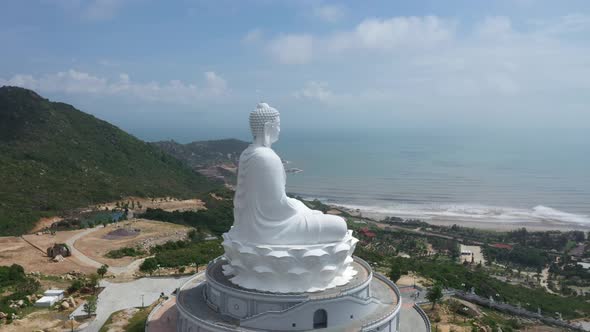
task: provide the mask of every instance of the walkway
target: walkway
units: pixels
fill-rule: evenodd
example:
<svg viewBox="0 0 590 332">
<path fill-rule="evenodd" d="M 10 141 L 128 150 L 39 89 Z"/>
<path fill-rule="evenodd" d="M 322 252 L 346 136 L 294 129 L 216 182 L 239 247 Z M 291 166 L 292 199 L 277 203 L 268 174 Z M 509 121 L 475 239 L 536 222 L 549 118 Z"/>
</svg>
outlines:
<svg viewBox="0 0 590 332">
<path fill-rule="evenodd" d="M 96 319 L 91 322 L 83 331 L 88 332 L 98 332 L 112 313 L 121 310 L 135 307 L 148 306 L 157 300 L 162 292 L 168 296 L 177 288 L 186 282 L 191 276 L 177 278 L 144 278 L 125 283 L 110 283 L 103 280 L 100 285 L 105 288 L 98 296 Z M 71 314 L 75 316 L 80 316 L 85 315 L 82 304 Z"/>
<path fill-rule="evenodd" d="M 162 304 L 160 308 L 156 310 L 156 308 L 148 318 L 147 324 L 145 332 L 171 332 L 176 331 L 176 324 L 178 313 L 176 306 L 176 297 L 172 297 L 172 298 Z"/>
<path fill-rule="evenodd" d="M 402 296 L 402 306 L 400 316 L 400 332 L 430 332 L 427 328 L 425 321 L 414 307 L 415 302 L 424 302 L 426 291 L 420 291 L 418 296 L 416 299 L 416 294 L 418 294 L 418 290 L 411 287 L 404 287 L 399 289 Z"/>
<path fill-rule="evenodd" d="M 70 249 L 71 255 L 75 257 L 83 263 L 89 266 L 100 268 L 103 264 L 92 259 L 88 257 L 79 251 L 75 247 L 75 242 L 79 239 L 98 230 L 98 227 L 96 227 L 87 229 L 82 232 L 78 233 L 71 237 L 65 242 Z"/>
<path fill-rule="evenodd" d="M 79 260 L 84 264 L 93 267 L 97 268 L 97 269 L 103 265 L 103 263 L 97 261 L 87 256 L 83 253 L 75 248 L 75 242 L 81 238 L 94 232 L 99 230 L 101 226 L 96 227 L 87 229 L 84 231 L 76 234 L 68 239 L 66 242 L 71 251 L 72 256 L 76 257 Z M 147 257 L 145 258 L 138 259 L 125 266 L 117 267 L 109 267 L 108 270 L 111 274 L 118 275 L 123 274 L 129 272 L 133 272 L 138 269 L 141 264 Z"/>
</svg>

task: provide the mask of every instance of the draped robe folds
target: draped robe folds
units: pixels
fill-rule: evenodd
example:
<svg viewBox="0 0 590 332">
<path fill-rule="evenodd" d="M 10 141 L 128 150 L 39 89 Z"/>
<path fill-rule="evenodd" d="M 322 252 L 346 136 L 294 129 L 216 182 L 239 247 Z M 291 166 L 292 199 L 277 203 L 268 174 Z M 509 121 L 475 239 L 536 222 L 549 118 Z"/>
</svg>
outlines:
<svg viewBox="0 0 590 332">
<path fill-rule="evenodd" d="M 280 157 L 270 148 L 262 146 L 250 145 L 240 156 L 237 187 L 234 200 L 234 225 L 228 233 L 233 240 L 257 244 L 290 244 L 301 245 L 334 242 L 340 241 L 345 237 L 347 230 L 346 224 L 342 218 L 310 209 L 298 200 L 287 197 L 285 190 L 286 180 L 286 174 Z"/>
</svg>

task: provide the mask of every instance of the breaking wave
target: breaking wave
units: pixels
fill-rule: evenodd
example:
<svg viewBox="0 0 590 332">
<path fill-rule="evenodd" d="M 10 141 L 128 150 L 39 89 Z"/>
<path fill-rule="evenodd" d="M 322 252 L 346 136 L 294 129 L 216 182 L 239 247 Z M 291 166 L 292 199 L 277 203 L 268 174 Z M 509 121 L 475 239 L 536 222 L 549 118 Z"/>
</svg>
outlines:
<svg viewBox="0 0 590 332">
<path fill-rule="evenodd" d="M 590 225 L 590 216 L 565 212 L 549 207 L 541 205 L 528 209 L 489 206 L 481 205 L 441 204 L 393 204 L 390 206 L 379 206 L 344 204 L 337 204 L 341 206 L 352 209 L 358 209 L 366 213 L 387 216 L 395 216 L 408 219 L 413 218 L 426 220 L 433 219 L 442 219 L 446 220 L 455 219 L 458 221 L 463 220 L 486 222 L 527 223 L 542 222 L 567 223 L 588 226 Z"/>
</svg>

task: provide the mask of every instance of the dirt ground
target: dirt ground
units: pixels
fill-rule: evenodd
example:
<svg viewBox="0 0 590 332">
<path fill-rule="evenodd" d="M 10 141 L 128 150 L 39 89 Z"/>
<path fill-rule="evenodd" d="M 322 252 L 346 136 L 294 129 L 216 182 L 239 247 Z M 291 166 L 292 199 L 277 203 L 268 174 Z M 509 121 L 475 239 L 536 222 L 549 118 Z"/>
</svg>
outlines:
<svg viewBox="0 0 590 332">
<path fill-rule="evenodd" d="M 526 331 L 533 332 L 563 332 L 564 330 L 555 327 L 543 326 L 533 325 L 535 326 L 528 326 Z"/>
<path fill-rule="evenodd" d="M 63 243 L 68 238 L 80 231 L 59 232 L 55 235 L 46 234 L 40 235 L 26 235 L 22 238 L 18 237 L 0 237 L 0 265 L 9 265 L 15 263 L 23 266 L 26 272 L 40 272 L 44 274 L 60 275 L 68 272 L 75 271 L 85 273 L 95 272 L 96 268 L 90 268 L 73 257 L 67 257 L 61 262 L 57 263 L 53 262 L 46 256 L 45 252 L 46 248 L 51 246 L 55 243 Z"/>
<path fill-rule="evenodd" d="M 122 206 L 127 203 L 135 202 L 134 207 L 132 210 L 130 204 L 129 208 L 133 216 L 134 215 L 145 212 L 147 208 L 161 209 L 168 212 L 179 211 L 196 211 L 206 209 L 205 203 L 198 199 L 193 199 L 181 200 L 170 197 L 144 198 L 134 197 L 128 197 L 117 201 L 89 206 L 80 210 L 85 212 L 89 212 L 93 210 L 103 210 L 107 208 L 110 210 L 115 209 L 118 202 Z M 54 217 L 42 218 L 37 221 L 34 227 L 29 233 L 34 234 L 50 227 L 54 223 L 64 219 L 58 216 Z"/>
<path fill-rule="evenodd" d="M 74 245 L 77 249 L 94 260 L 113 266 L 125 266 L 137 258 L 128 257 L 117 259 L 110 259 L 103 257 L 108 251 L 128 246 L 144 245 L 148 246 L 163 243 L 169 240 L 178 240 L 184 238 L 190 228 L 184 226 L 161 222 L 139 219 L 111 225 L 79 239 Z M 9 265 L 15 263 L 23 266 L 26 272 L 38 272 L 50 275 L 61 275 L 74 271 L 88 274 L 96 271 L 96 267 L 91 267 L 74 257 L 67 257 L 61 262 L 53 262 L 45 254 L 46 249 L 56 243 L 65 243 L 68 239 L 85 230 L 76 230 L 72 231 L 60 231 L 53 234 L 31 234 L 20 237 L 0 237 L 0 265 Z M 124 237 L 112 240 L 107 240 L 102 237 L 108 233 L 118 227 L 130 227 L 134 229 L 140 229 L 139 235 L 132 237 Z"/>
<path fill-rule="evenodd" d="M 402 275 L 398 281 L 395 283 L 399 286 L 413 286 L 415 281 L 416 285 L 420 287 L 428 287 L 432 285 L 432 282 L 431 282 L 424 278 L 413 274 L 414 273 L 411 273 L 406 275 Z"/>
<path fill-rule="evenodd" d="M 30 233 L 35 233 L 43 230 L 43 229 L 51 227 L 52 224 L 59 221 L 63 219 L 64 218 L 59 217 L 55 216 L 57 217 L 42 218 L 38 221 L 33 229 L 32 229 Z"/>
<path fill-rule="evenodd" d="M 176 210 L 181 211 L 194 211 L 206 209 L 204 202 L 198 199 L 181 200 L 170 197 L 147 198 L 129 197 L 120 200 L 102 204 L 99 204 L 93 207 L 103 211 L 106 206 L 110 209 L 116 208 L 117 201 L 122 205 L 128 202 L 135 202 L 135 207 L 133 210 L 135 214 L 143 212 L 148 208 L 159 209 L 171 212 Z M 137 207 L 137 202 L 140 202 L 141 208 Z"/>
<path fill-rule="evenodd" d="M 485 259 L 481 250 L 481 246 L 472 246 L 462 245 L 461 243 L 460 248 L 461 252 L 470 252 L 473 254 L 474 264 L 485 264 Z M 460 260 L 460 262 L 466 261 L 470 264 L 472 256 L 470 255 L 461 255 Z"/>
<path fill-rule="evenodd" d="M 139 257 L 125 257 L 118 259 L 112 259 L 104 257 L 109 251 L 125 247 L 146 246 L 151 246 L 173 240 L 177 240 L 184 239 L 190 228 L 185 226 L 162 222 L 140 219 L 134 219 L 134 220 L 113 224 L 107 226 L 79 239 L 75 244 L 75 247 L 84 254 L 92 259 L 110 266 L 126 266 Z M 105 235 L 119 228 L 140 229 L 139 235 L 122 237 L 115 239 L 104 239 Z"/>
<path fill-rule="evenodd" d="M 50 332 L 65 331 L 70 331 L 71 327 L 67 313 L 63 313 L 45 309 L 34 312 L 21 319 L 15 321 L 11 324 L 4 325 L 0 325 L 0 331 L 5 332 L 11 332 L 34 331 L 39 330 L 42 326 L 44 331 Z M 75 323 L 75 327 L 80 324 Z"/>
<path fill-rule="evenodd" d="M 108 332 L 124 332 L 127 325 L 128 325 L 129 321 L 133 316 L 133 315 L 140 310 L 137 308 L 129 308 L 131 309 L 126 309 L 113 314 L 112 319 L 108 326 L 106 330 Z"/>
</svg>

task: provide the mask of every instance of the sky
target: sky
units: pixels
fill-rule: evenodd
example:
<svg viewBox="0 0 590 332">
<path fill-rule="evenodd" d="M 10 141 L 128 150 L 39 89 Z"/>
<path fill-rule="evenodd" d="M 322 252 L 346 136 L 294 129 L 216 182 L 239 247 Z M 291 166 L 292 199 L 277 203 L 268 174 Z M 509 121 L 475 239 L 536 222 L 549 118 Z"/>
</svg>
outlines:
<svg viewBox="0 0 590 332">
<path fill-rule="evenodd" d="M 283 128 L 329 130 L 404 128 L 590 128 L 590 1 L 494 0 L 339 1 L 237 0 L 2 0 L 0 4 L 0 84 L 27 87 L 52 100 L 63 101 L 145 138 L 175 138 L 175 133 L 194 133 L 195 138 L 225 136 L 232 130 L 247 130 L 247 116 L 259 101 L 264 101 L 280 110 Z"/>
</svg>

